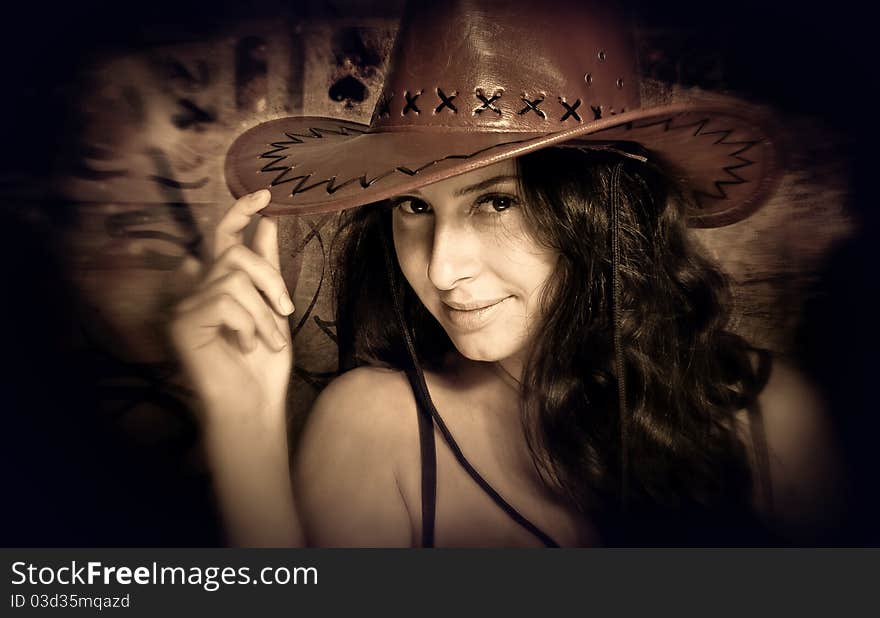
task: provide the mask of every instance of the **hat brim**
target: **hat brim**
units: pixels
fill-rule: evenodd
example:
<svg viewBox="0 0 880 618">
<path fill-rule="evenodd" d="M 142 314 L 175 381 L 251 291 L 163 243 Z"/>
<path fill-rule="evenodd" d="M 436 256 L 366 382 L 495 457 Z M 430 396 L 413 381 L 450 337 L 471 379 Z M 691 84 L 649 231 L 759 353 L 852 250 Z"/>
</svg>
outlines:
<svg viewBox="0 0 880 618">
<path fill-rule="evenodd" d="M 337 119 L 314 117 L 288 117 L 261 123 L 239 136 L 230 147 L 225 162 L 226 181 L 235 198 L 263 188 L 271 190 L 272 202 L 264 212 L 271 214 L 310 214 L 331 212 L 384 200 L 460 174 L 547 147 L 596 144 L 623 141 L 639 143 L 671 169 L 693 196 L 693 207 L 687 216 L 691 227 L 718 227 L 742 220 L 761 205 L 775 185 L 781 165 L 779 147 L 769 138 L 773 133 L 771 118 L 736 100 L 700 102 L 636 110 L 579 124 L 569 130 L 541 133 L 439 131 L 371 132 L 367 125 Z"/>
</svg>

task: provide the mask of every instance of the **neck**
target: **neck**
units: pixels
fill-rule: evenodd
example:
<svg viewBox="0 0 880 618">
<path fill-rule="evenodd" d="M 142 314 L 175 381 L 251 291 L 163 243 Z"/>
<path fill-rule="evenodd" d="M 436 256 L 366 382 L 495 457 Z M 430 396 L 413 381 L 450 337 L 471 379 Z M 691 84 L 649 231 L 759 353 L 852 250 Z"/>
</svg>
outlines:
<svg viewBox="0 0 880 618">
<path fill-rule="evenodd" d="M 519 354 L 496 362 L 496 364 L 503 374 L 505 374 L 519 387 L 522 379 L 522 375 L 524 364 L 522 357 Z"/>
</svg>

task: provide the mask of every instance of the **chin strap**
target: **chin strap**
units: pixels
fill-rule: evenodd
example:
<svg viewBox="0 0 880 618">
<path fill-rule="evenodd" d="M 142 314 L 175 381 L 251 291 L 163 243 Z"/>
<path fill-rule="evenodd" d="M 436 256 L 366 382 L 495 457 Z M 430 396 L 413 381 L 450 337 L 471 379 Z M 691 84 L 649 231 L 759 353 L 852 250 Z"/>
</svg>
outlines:
<svg viewBox="0 0 880 618">
<path fill-rule="evenodd" d="M 621 485 L 621 506 L 626 510 L 629 488 L 629 457 L 628 448 L 629 418 L 626 397 L 626 380 L 625 365 L 622 341 L 622 310 L 621 306 L 622 284 L 620 274 L 621 267 L 620 250 L 620 177 L 622 170 L 622 164 L 618 163 L 612 171 L 610 193 L 612 262 L 612 288 L 614 360 L 617 377 L 619 409 Z"/>
<path fill-rule="evenodd" d="M 646 156 L 625 150 L 623 147 L 617 147 L 622 143 L 618 142 L 603 143 L 593 142 L 581 142 L 577 140 L 569 140 L 571 141 L 555 146 L 557 148 L 569 148 L 578 150 L 584 152 L 598 151 L 609 152 L 637 161 L 641 163 L 645 163 L 649 160 Z"/>
</svg>

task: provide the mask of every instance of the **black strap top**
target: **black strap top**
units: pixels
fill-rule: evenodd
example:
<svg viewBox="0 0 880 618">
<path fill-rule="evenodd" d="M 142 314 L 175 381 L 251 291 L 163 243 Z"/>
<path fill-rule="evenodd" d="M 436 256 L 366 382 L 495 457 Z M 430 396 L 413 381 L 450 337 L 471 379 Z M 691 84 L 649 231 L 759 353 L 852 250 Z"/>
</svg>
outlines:
<svg viewBox="0 0 880 618">
<path fill-rule="evenodd" d="M 422 547 L 433 547 L 436 515 L 437 464 L 434 434 L 435 425 L 457 461 L 486 494 L 517 523 L 535 536 L 547 547 L 561 547 L 553 538 L 521 514 L 500 495 L 476 470 L 465 457 L 434 406 L 422 374 L 411 368 L 406 372 L 415 397 L 418 421 L 421 458 L 421 473 Z M 750 431 L 756 459 L 756 474 L 762 498 L 768 510 L 772 508 L 772 495 L 769 474 L 769 459 L 761 414 L 755 395 L 747 407 Z M 757 373 L 759 392 L 769 379 L 772 357 L 768 352 L 760 349 Z"/>
<path fill-rule="evenodd" d="M 423 378 L 416 370 L 408 370 L 407 375 L 415 396 L 417 411 L 421 452 L 422 536 L 422 547 L 434 547 L 437 468 L 434 435 L 433 429 L 435 424 L 458 462 L 485 493 L 517 523 L 534 535 L 547 547 L 559 547 L 559 543 L 521 514 L 500 495 L 476 470 L 465 457 L 434 406 Z"/>
<path fill-rule="evenodd" d="M 746 408 L 749 418 L 749 429 L 756 461 L 755 466 L 759 489 L 764 506 L 768 513 L 772 513 L 773 503 L 772 488 L 769 471 L 769 457 L 763 420 L 757 396 L 768 383 L 772 367 L 772 356 L 769 351 L 762 349 L 757 350 L 758 355 L 756 391 L 753 393 L 751 401 Z"/>
</svg>

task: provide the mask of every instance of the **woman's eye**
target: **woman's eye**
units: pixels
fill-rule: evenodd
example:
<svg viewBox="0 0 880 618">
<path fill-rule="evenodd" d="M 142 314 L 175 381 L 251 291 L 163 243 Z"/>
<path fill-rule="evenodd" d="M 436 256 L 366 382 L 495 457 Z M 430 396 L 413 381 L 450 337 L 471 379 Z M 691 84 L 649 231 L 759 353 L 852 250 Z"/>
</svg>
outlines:
<svg viewBox="0 0 880 618">
<path fill-rule="evenodd" d="M 497 195 L 484 196 L 479 200 L 477 206 L 480 207 L 486 206 L 491 208 L 493 212 L 502 212 L 517 204 L 517 199 L 511 196 Z"/>
<path fill-rule="evenodd" d="M 425 201 L 415 198 L 400 198 L 394 201 L 394 206 L 407 214 L 425 214 L 431 212 L 430 205 Z"/>
</svg>

